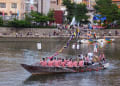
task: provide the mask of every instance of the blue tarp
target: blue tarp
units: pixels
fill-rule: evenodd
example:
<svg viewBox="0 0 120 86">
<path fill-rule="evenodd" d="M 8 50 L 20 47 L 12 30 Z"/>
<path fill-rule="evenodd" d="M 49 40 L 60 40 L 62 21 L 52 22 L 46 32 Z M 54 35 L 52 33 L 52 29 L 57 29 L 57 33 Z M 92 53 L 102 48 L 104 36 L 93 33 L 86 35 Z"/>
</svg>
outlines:
<svg viewBox="0 0 120 86">
<path fill-rule="evenodd" d="M 98 14 L 93 17 L 93 20 L 100 20 L 103 21 L 106 20 L 106 17 L 102 17 L 101 15 Z M 102 18 L 101 17 L 102 17 Z"/>
</svg>

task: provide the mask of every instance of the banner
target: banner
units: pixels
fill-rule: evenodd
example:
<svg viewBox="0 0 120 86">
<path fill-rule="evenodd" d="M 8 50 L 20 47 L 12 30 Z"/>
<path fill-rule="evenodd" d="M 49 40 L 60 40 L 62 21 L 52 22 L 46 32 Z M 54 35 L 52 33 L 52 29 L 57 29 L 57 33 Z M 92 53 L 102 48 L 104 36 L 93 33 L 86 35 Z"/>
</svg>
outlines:
<svg viewBox="0 0 120 86">
<path fill-rule="evenodd" d="M 19 9 L 17 12 L 17 16 L 19 17 Z"/>
<path fill-rule="evenodd" d="M 5 14 L 3 10 L 2 12 L 2 16 L 5 16 Z"/>
</svg>

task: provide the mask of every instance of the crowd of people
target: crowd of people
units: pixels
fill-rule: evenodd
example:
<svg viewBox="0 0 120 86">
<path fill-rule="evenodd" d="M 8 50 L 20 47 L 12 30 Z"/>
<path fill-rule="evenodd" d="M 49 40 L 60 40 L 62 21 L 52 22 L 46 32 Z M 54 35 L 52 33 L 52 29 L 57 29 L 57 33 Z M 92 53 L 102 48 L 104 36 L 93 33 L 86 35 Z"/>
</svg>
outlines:
<svg viewBox="0 0 120 86">
<path fill-rule="evenodd" d="M 94 63 L 98 63 L 105 62 L 105 58 L 104 53 L 101 53 L 98 57 L 97 55 L 93 55 L 93 53 L 89 52 L 88 54 L 84 56 L 83 54 L 79 55 L 78 56 L 76 59 L 71 59 L 73 58 L 67 59 L 63 59 L 54 57 L 54 58 L 49 59 L 49 57 L 43 58 L 39 63 L 35 63 L 37 64 L 41 65 L 39 66 L 48 67 L 82 67 L 94 64 Z"/>
</svg>

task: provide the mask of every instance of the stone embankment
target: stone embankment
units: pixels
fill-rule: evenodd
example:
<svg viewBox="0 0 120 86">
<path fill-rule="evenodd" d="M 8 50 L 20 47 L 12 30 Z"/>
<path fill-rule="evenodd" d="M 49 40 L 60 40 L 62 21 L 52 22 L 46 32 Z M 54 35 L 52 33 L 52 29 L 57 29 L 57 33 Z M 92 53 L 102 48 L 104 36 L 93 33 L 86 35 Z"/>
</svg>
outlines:
<svg viewBox="0 0 120 86">
<path fill-rule="evenodd" d="M 5 40 L 9 40 L 7 41 L 12 40 L 12 41 L 16 40 L 20 40 L 18 41 L 25 40 L 27 41 L 36 40 L 40 38 L 50 38 L 65 37 L 69 37 L 69 35 L 70 35 L 68 30 L 63 30 L 61 31 L 57 29 L 49 28 L 45 28 L 41 29 L 37 28 L 23 28 L 25 29 L 18 28 L 2 27 L 0 27 L 0 41 Z M 91 30 L 91 32 L 96 32 L 98 38 L 103 38 L 103 33 L 104 35 L 104 36 L 114 38 L 120 38 L 120 29 L 107 29 L 103 30 Z M 80 38 L 87 38 L 86 33 L 88 30 L 82 30 Z M 119 34 L 118 33 L 116 37 L 115 32 L 115 31 L 117 30 Z M 111 36 L 108 35 L 111 34 Z"/>
</svg>

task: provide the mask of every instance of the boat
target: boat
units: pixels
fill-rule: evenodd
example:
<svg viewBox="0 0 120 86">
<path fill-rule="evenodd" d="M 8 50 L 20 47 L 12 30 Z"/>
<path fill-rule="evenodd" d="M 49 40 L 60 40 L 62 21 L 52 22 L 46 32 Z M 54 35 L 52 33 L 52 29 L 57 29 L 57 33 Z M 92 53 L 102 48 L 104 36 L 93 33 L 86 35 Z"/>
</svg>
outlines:
<svg viewBox="0 0 120 86">
<path fill-rule="evenodd" d="M 112 39 L 107 38 L 103 39 L 98 39 L 97 42 L 100 43 L 100 42 L 107 43 L 111 43 L 115 41 L 115 39 Z"/>
<path fill-rule="evenodd" d="M 30 65 L 26 64 L 21 64 L 21 66 L 33 75 L 38 74 L 50 74 L 65 73 L 76 73 L 83 72 L 96 71 L 103 70 L 107 68 L 108 66 L 109 68 L 109 63 L 108 63 L 104 61 L 103 63 L 103 60 L 95 59 L 96 60 L 92 62 L 94 63 L 92 64 L 87 61 L 87 64 L 82 62 L 82 67 L 80 64 L 79 67 L 77 62 L 76 65 L 78 66 L 74 67 L 70 66 L 71 67 L 66 66 L 67 64 L 66 62 L 64 66 L 63 65 L 62 67 L 60 63 L 59 67 L 57 67 L 54 65 L 51 66 L 53 67 L 48 66 L 48 64 L 47 64 L 44 66 L 42 66 L 40 62 L 33 64 Z M 74 36 L 72 35 L 69 40 L 68 39 L 67 45 L 64 46 L 52 56 L 48 57 L 48 59 L 52 60 L 53 58 L 54 57 L 55 57 L 60 54 L 63 50 L 64 49 L 68 47 L 70 41 Z M 86 41 L 87 44 L 87 42 L 92 43 L 94 43 L 94 40 L 92 39 L 88 39 L 84 41 Z M 45 61 L 45 59 L 42 60 Z"/>
<path fill-rule="evenodd" d="M 21 66 L 33 75 L 39 74 L 43 74 L 41 75 L 46 74 L 56 74 L 60 73 L 58 74 L 63 73 L 76 73 L 83 72 L 96 71 L 103 70 L 109 67 L 109 63 L 99 64 L 101 63 L 97 63 L 90 65 L 86 66 L 86 65 L 83 67 L 45 67 L 38 65 L 33 65 L 21 64 Z"/>
<path fill-rule="evenodd" d="M 101 43 L 101 42 L 106 43 L 111 43 L 115 41 L 115 39 L 112 39 L 107 38 L 103 39 L 85 39 L 79 40 L 76 42 L 83 44 L 92 44 L 96 42 Z"/>
<path fill-rule="evenodd" d="M 92 44 L 96 41 L 92 39 L 81 39 L 83 40 L 78 40 L 78 43 L 85 44 Z"/>
</svg>

